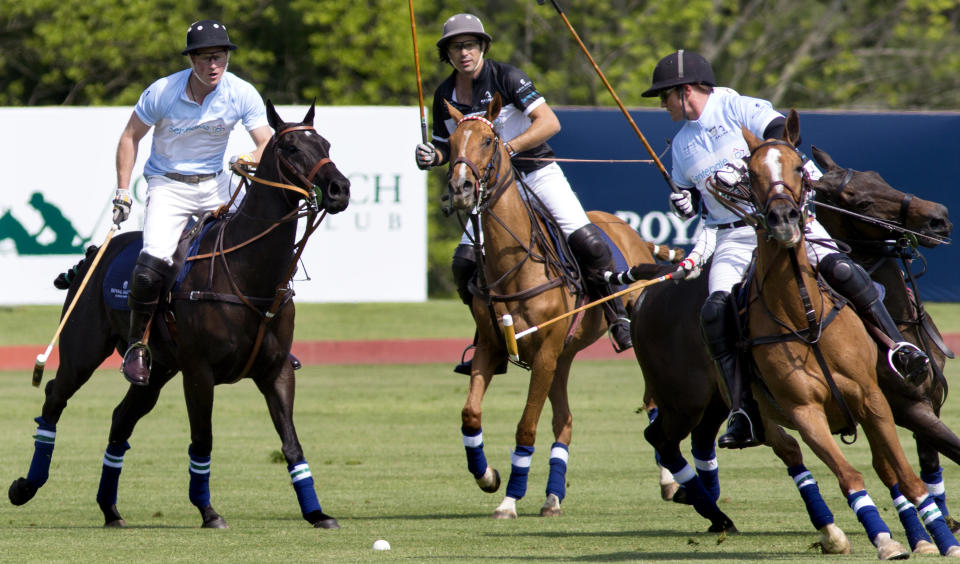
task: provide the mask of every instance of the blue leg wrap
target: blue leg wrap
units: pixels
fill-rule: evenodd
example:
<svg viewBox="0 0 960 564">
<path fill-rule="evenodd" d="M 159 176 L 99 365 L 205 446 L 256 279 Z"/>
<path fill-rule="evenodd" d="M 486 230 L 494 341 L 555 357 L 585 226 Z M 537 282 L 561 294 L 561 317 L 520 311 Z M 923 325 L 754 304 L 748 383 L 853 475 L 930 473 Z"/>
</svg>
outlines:
<svg viewBox="0 0 960 564">
<path fill-rule="evenodd" d="M 936 471 L 929 473 L 921 473 L 920 476 L 925 485 L 930 496 L 934 499 L 944 518 L 949 517 L 949 513 L 946 500 L 945 487 L 942 476 L 942 467 Z"/>
<path fill-rule="evenodd" d="M 697 474 L 681 456 L 675 461 L 667 461 L 664 465 L 674 476 L 675 480 L 686 490 L 688 499 L 699 514 L 709 520 L 720 511 L 712 497 Z"/>
<path fill-rule="evenodd" d="M 911 503 L 900 491 L 898 485 L 895 485 L 890 488 L 890 494 L 902 525 L 903 525 L 911 550 L 915 549 L 918 542 L 922 540 L 932 542 L 932 540 L 925 530 L 919 519 L 916 508 Z"/>
<path fill-rule="evenodd" d="M 788 473 L 793 479 L 804 502 L 812 524 L 817 530 L 826 525 L 834 522 L 834 516 L 826 504 L 819 490 L 817 483 L 810 472 L 802 465 L 793 466 L 788 468 Z"/>
<path fill-rule="evenodd" d="M 960 545 L 954 537 L 947 524 L 934 499 L 929 496 L 925 496 L 922 500 L 916 504 L 917 511 L 927 530 L 933 538 L 941 554 L 945 555 L 950 547 Z"/>
<path fill-rule="evenodd" d="M 469 431 L 464 427 L 462 427 L 463 441 L 467 457 L 468 469 L 473 475 L 477 479 L 481 478 L 486 470 L 488 464 L 484 454 L 483 443 L 482 428 L 475 431 Z"/>
<path fill-rule="evenodd" d="M 517 445 L 511 456 L 511 472 L 506 491 L 507 496 L 517 499 L 524 497 L 527 487 L 527 480 L 531 461 L 534 450 L 534 446 L 525 446 Z"/>
<path fill-rule="evenodd" d="M 659 408 L 655 407 L 648 411 L 648 422 L 651 423 L 657 418 L 658 414 L 658 409 Z"/>
<path fill-rule="evenodd" d="M 718 501 L 720 494 L 719 473 L 715 450 L 712 445 L 708 448 L 702 448 L 692 447 L 691 451 L 693 456 L 697 473 L 708 493 L 714 501 Z"/>
<path fill-rule="evenodd" d="M 890 534 L 890 531 L 879 515 L 878 511 L 873 501 L 864 489 L 847 495 L 848 503 L 863 526 L 872 543 L 877 536 L 882 533 Z"/>
<path fill-rule="evenodd" d="M 549 462 L 550 470 L 546 490 L 546 494 L 555 494 L 562 501 L 565 496 L 565 477 L 569 454 L 568 446 L 560 442 L 556 442 L 552 444 Z"/>
<path fill-rule="evenodd" d="M 117 504 L 118 486 L 119 478 L 122 470 L 124 455 L 130 447 L 129 443 L 125 443 L 121 445 L 109 444 L 106 448 L 102 463 L 101 477 L 96 499 L 99 505 L 113 505 Z"/>
<path fill-rule="evenodd" d="M 294 487 L 303 517 L 315 511 L 320 512 L 322 509 L 314 488 L 314 481 L 307 462 L 303 460 L 287 467 Z"/>
<path fill-rule="evenodd" d="M 42 416 L 34 419 L 38 426 L 37 431 L 33 438 L 35 442 L 35 449 L 26 478 L 29 483 L 38 488 L 43 486 L 48 478 L 50 465 L 55 444 L 56 426 L 48 424 Z"/>
<path fill-rule="evenodd" d="M 192 504 L 201 509 L 210 505 L 209 479 L 211 466 L 211 456 L 201 457 L 192 455 L 192 445 L 188 451 L 190 455 L 189 474 L 190 478 L 189 493 L 189 498 Z"/>
</svg>

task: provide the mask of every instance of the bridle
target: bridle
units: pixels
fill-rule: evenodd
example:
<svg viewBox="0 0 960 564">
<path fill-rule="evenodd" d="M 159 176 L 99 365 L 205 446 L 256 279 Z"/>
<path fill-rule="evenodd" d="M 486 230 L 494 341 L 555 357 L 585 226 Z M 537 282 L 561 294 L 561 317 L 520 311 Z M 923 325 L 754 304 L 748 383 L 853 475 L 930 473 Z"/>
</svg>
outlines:
<svg viewBox="0 0 960 564">
<path fill-rule="evenodd" d="M 470 169 L 477 181 L 474 191 L 475 200 L 478 204 L 489 199 L 491 195 L 487 190 L 491 183 L 495 186 L 502 186 L 508 183 L 499 183 L 499 172 L 501 155 L 499 148 L 501 141 L 500 137 L 496 132 L 494 125 L 491 121 L 481 116 L 475 115 L 471 116 L 465 116 L 457 122 L 457 127 L 468 121 L 478 121 L 488 126 L 494 133 L 494 142 L 491 149 L 492 154 L 481 174 L 478 166 L 465 156 L 459 156 L 451 163 L 448 173 L 448 181 L 452 178 L 453 172 L 457 165 L 464 164 Z"/>
<path fill-rule="evenodd" d="M 898 217 L 894 225 L 904 228 L 906 227 L 910 204 L 914 198 L 913 194 L 905 193 L 900 203 Z M 843 178 L 837 188 L 832 192 L 828 193 L 824 192 L 827 197 L 834 201 L 839 201 L 841 195 L 846 187 L 852 179 L 856 171 L 853 169 L 843 169 L 844 173 Z M 855 218 L 885 226 L 889 226 L 890 222 L 867 217 L 856 213 L 844 210 L 842 212 Z M 837 211 L 842 211 L 837 208 L 831 208 Z M 817 205 L 822 205 L 822 203 L 817 202 Z"/>
<path fill-rule="evenodd" d="M 306 176 L 299 172 L 283 155 L 276 147 L 276 143 L 283 135 L 295 131 L 312 131 L 316 132 L 314 127 L 309 125 L 298 125 L 283 129 L 274 136 L 275 153 L 279 164 L 279 174 L 284 183 L 269 181 L 255 176 L 246 171 L 237 162 L 233 165 L 232 170 L 249 181 L 298 193 L 310 202 L 315 196 L 315 192 L 309 189 L 317 184 L 312 180 L 322 167 L 332 162 L 330 158 L 326 156 L 319 159 L 314 165 Z M 284 172 L 284 168 L 301 183 L 302 187 L 297 185 L 290 181 Z M 239 191 L 239 189 L 227 205 L 229 207 Z"/>
<path fill-rule="evenodd" d="M 798 213 L 801 217 L 805 217 L 804 206 L 805 195 L 810 188 L 810 183 L 805 171 L 801 176 L 801 187 L 796 191 L 783 180 L 775 180 L 770 183 L 764 196 L 763 207 L 759 209 L 762 224 L 766 227 L 766 219 L 771 203 L 780 200 L 786 200 L 794 211 Z M 801 169 L 806 160 L 791 143 L 781 140 L 770 140 L 762 143 L 751 151 L 751 161 L 756 152 L 762 148 L 780 146 L 787 147 L 801 158 Z"/>
</svg>

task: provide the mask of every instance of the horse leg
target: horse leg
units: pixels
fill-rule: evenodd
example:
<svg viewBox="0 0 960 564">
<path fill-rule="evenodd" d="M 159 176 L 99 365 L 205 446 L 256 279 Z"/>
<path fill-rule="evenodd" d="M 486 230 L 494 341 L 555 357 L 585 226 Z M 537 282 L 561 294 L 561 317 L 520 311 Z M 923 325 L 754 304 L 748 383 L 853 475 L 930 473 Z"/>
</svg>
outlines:
<svg viewBox="0 0 960 564">
<path fill-rule="evenodd" d="M 208 368 L 192 370 L 183 369 L 184 393 L 191 431 L 191 443 L 188 449 L 189 461 L 189 499 L 200 511 L 202 519 L 202 528 L 229 528 L 226 522 L 212 507 L 210 501 L 209 480 L 211 468 L 212 432 L 211 424 L 214 390 L 214 379 Z"/>
<path fill-rule="evenodd" d="M 960 556 L 960 544 L 953 536 L 934 499 L 927 493 L 926 488 L 910 467 L 898 441 L 893 423 L 893 415 L 885 399 L 879 393 L 875 396 L 868 394 L 865 399 L 867 412 L 874 416 L 866 418 L 861 422 L 869 440 L 874 460 L 874 466 L 882 480 L 890 489 L 891 495 L 897 500 L 905 496 L 901 503 L 897 503 L 898 515 L 906 518 L 904 525 L 914 532 L 914 538 L 918 540 L 927 540 L 918 535 L 910 517 L 910 512 L 900 508 L 907 499 L 912 502 L 941 554 Z M 899 495 L 902 490 L 903 496 Z"/>
<path fill-rule="evenodd" d="M 915 434 L 916 445 L 920 468 L 920 476 L 930 496 L 934 499 L 951 529 L 955 533 L 960 532 L 960 524 L 950 516 L 947 505 L 945 486 L 942 475 L 942 468 L 940 462 L 939 452 L 919 436 Z"/>
<path fill-rule="evenodd" d="M 802 452 L 797 441 L 778 425 L 769 424 L 765 426 L 767 430 L 766 442 L 787 467 L 788 473 L 793 480 L 801 496 L 812 524 L 821 534 L 820 545 L 823 554 L 850 554 L 850 544 L 846 535 L 834 522 L 834 516 L 822 497 L 817 482 L 803 463 Z"/>
<path fill-rule="evenodd" d="M 155 363 L 152 371 L 153 375 L 148 386 L 129 386 L 127 394 L 113 412 L 111 428 L 102 463 L 101 476 L 96 498 L 98 506 L 103 514 L 105 527 L 125 527 L 126 523 L 116 507 L 120 475 L 122 471 L 125 451 L 131 448 L 128 441 L 137 422 L 155 406 L 162 388 L 177 372 L 172 369 L 164 369 Z"/>
<path fill-rule="evenodd" d="M 536 428 L 554 378 L 557 362 L 557 351 L 551 343 L 562 343 L 562 334 L 558 335 L 555 331 L 542 336 L 542 344 L 533 361 L 525 406 L 517 427 L 514 451 L 511 455 L 511 471 L 503 501 L 495 510 L 493 515 L 494 519 L 517 519 L 516 501 L 522 498 L 526 493 L 529 470 L 535 448 Z"/>
<path fill-rule="evenodd" d="M 682 457 L 679 447 L 681 437 L 667 435 L 665 420 L 670 418 L 662 409 L 660 415 L 649 425 L 644 429 L 644 437 L 660 454 L 660 462 L 675 478 L 685 493 L 684 500 L 693 506 L 696 512 L 712 522 L 707 531 L 717 533 L 722 532 L 734 533 L 738 532 L 732 520 L 721 511 L 697 474 Z"/>
<path fill-rule="evenodd" d="M 803 440 L 837 477 L 840 488 L 871 541 L 878 550 L 878 557 L 882 560 L 906 558 L 909 554 L 897 541 L 893 540 L 889 529 L 880 516 L 875 504 L 866 491 L 862 475 L 848 463 L 833 438 L 825 414 L 818 404 L 817 406 L 799 406 L 792 411 L 791 418 L 796 425 Z"/>
<path fill-rule="evenodd" d="M 678 441 L 688 434 L 691 436 L 691 449 L 698 475 L 714 501 L 719 499 L 720 490 L 719 481 L 719 471 L 715 455 L 715 441 L 720 428 L 727 419 L 729 410 L 719 393 L 715 393 L 710 399 L 695 426 L 691 429 L 682 428 L 677 435 Z M 675 503 L 689 504 L 685 488 L 679 487 L 672 498 Z M 663 492 L 663 480 L 661 480 L 661 492 Z M 682 420 L 682 416 L 671 419 Z"/>
<path fill-rule="evenodd" d="M 565 487 L 566 473 L 569 456 L 569 446 L 572 435 L 572 415 L 569 404 L 568 395 L 568 385 L 570 366 L 573 358 L 563 357 L 558 362 L 553 382 L 549 393 L 549 397 L 553 413 L 552 422 L 555 441 L 551 447 L 549 463 L 550 470 L 546 490 L 546 499 L 540 513 L 541 516 L 561 516 L 560 505 L 565 496 Z"/>
<path fill-rule="evenodd" d="M 317 497 L 311 472 L 302 450 L 293 421 L 293 408 L 295 393 L 295 376 L 292 364 L 285 360 L 276 379 L 260 378 L 256 379 L 257 386 L 265 398 L 272 421 L 281 441 L 281 450 L 286 460 L 291 481 L 296 494 L 303 518 L 316 528 L 331 529 L 340 529 L 337 519 L 324 513 Z"/>
<path fill-rule="evenodd" d="M 35 419 L 37 430 L 34 436 L 34 452 L 27 475 L 14 480 L 8 490 L 8 498 L 13 505 L 20 506 L 31 500 L 48 479 L 50 466 L 55 445 L 56 426 L 69 400 L 89 379 L 97 367 L 111 354 L 113 345 L 105 338 L 98 344 L 89 341 L 83 346 L 75 346 L 76 340 L 69 330 L 74 327 L 69 323 L 65 326 L 68 330 L 60 344 L 60 363 L 55 378 L 47 382 L 44 389 L 45 397 L 40 416 Z"/>
<path fill-rule="evenodd" d="M 472 372 L 467 398 L 461 414 L 462 422 L 461 426 L 462 438 L 466 454 L 468 469 L 475 479 L 481 490 L 487 493 L 494 493 L 499 489 L 501 482 L 499 472 L 489 465 L 485 457 L 482 430 L 482 402 L 486 391 L 493 377 L 493 371 L 489 369 L 489 362 L 485 349 L 477 349 L 472 364 Z"/>
</svg>

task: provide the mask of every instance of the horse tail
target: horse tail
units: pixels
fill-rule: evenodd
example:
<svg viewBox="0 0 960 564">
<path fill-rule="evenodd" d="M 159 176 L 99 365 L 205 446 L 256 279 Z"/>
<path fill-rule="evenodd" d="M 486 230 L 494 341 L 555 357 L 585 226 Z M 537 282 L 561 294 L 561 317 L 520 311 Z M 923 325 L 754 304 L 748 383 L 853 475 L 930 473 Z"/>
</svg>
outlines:
<svg viewBox="0 0 960 564">
<path fill-rule="evenodd" d="M 666 245 L 660 245 L 648 241 L 646 242 L 651 253 L 655 258 L 675 264 L 681 262 L 685 257 L 685 250 L 681 248 L 672 248 Z"/>
<path fill-rule="evenodd" d="M 85 256 L 77 263 L 66 271 L 59 274 L 53 282 L 54 286 L 58 289 L 65 290 L 69 288 L 71 284 L 76 278 L 82 267 L 98 250 L 98 246 L 92 245 L 86 249 Z"/>
</svg>

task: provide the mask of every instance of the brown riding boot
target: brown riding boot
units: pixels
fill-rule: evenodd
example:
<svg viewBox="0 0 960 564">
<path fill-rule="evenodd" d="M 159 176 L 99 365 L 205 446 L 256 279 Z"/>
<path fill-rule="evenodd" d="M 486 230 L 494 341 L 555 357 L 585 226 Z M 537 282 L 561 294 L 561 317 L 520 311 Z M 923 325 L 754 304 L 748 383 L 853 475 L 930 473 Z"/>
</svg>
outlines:
<svg viewBox="0 0 960 564">
<path fill-rule="evenodd" d="M 173 267 L 165 261 L 141 252 L 132 274 L 128 302 L 131 309 L 130 324 L 127 342 L 128 348 L 124 355 L 122 371 L 126 379 L 134 385 L 145 386 L 149 384 L 151 361 L 149 348 L 143 341 L 167 279 L 173 275 Z"/>
</svg>

